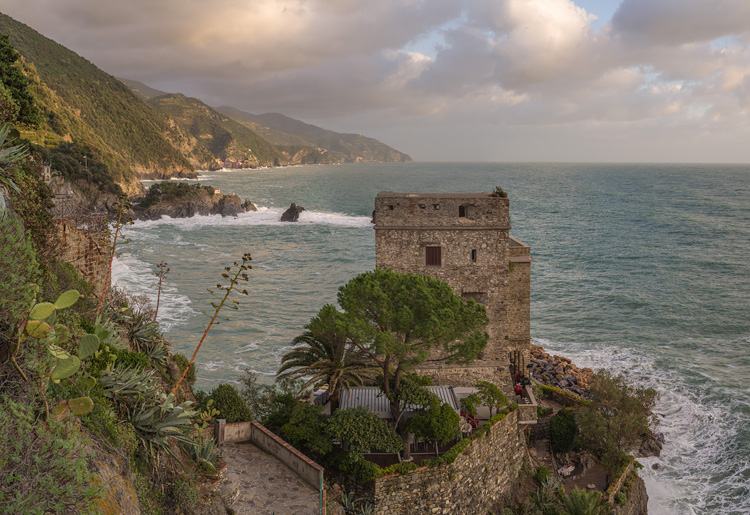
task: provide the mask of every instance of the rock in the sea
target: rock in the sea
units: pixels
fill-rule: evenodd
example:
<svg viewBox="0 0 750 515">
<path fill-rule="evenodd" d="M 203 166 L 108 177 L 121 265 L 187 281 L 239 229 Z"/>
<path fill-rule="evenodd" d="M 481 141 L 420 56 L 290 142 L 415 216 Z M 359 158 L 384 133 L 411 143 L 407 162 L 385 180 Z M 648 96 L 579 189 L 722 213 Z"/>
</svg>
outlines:
<svg viewBox="0 0 750 515">
<path fill-rule="evenodd" d="M 300 213 L 305 210 L 303 207 L 295 205 L 297 204 L 292 202 L 290 206 L 282 215 L 280 221 L 285 222 L 297 222 L 299 218 Z"/>
<path fill-rule="evenodd" d="M 254 211 L 252 212 L 257 212 L 257 208 L 253 203 L 248 200 L 247 200 L 241 204 L 244 211 L 245 212 Z"/>
</svg>

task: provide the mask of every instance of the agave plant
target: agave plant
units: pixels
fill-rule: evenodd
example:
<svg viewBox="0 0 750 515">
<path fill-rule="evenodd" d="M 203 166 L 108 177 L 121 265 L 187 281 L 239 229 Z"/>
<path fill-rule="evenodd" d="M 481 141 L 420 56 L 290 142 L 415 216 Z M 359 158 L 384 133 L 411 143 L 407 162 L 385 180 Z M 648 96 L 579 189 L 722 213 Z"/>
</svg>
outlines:
<svg viewBox="0 0 750 515">
<path fill-rule="evenodd" d="M 169 447 L 169 440 L 173 439 L 181 443 L 192 444 L 192 439 L 185 433 L 191 426 L 191 419 L 197 413 L 190 409 L 193 401 L 186 401 L 178 405 L 175 404 L 175 398 L 173 394 L 161 394 L 156 400 L 156 404 L 148 403 L 139 404 L 128 409 L 128 417 L 146 450 L 151 454 L 155 454 L 160 449 L 166 450 L 169 454 L 174 455 Z"/>
<path fill-rule="evenodd" d="M 136 368 L 116 366 L 110 371 L 103 373 L 100 379 L 105 395 L 113 399 L 122 402 L 128 402 L 133 405 L 146 403 L 156 397 L 156 380 L 153 376 L 155 371 L 149 369 L 139 370 Z"/>
</svg>

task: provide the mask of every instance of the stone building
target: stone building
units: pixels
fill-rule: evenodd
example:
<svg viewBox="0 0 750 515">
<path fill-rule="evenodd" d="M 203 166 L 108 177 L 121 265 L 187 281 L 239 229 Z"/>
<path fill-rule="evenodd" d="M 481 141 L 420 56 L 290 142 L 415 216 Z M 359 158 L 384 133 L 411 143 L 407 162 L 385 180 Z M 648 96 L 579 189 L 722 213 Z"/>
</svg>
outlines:
<svg viewBox="0 0 750 515">
<path fill-rule="evenodd" d="M 376 196 L 374 218 L 376 237 L 376 266 L 402 273 L 426 274 L 441 279 L 450 285 L 456 294 L 473 299 L 487 307 L 489 343 L 478 361 L 467 366 L 441 364 L 422 367 L 421 372 L 432 376 L 437 383 L 458 386 L 472 386 L 479 380 L 489 380 L 509 392 L 515 371 L 525 371 L 530 349 L 530 263 L 530 247 L 509 236 L 510 225 L 509 200 L 489 193 L 439 194 L 381 192 Z"/>
</svg>

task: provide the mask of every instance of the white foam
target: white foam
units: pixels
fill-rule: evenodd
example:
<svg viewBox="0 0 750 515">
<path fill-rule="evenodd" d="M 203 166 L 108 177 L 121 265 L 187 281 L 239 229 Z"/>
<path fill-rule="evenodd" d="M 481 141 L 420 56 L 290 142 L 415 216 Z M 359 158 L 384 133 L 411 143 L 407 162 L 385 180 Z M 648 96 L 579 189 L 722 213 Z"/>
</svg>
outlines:
<svg viewBox="0 0 750 515">
<path fill-rule="evenodd" d="M 124 254 L 114 258 L 112 269 L 112 283 L 134 294 L 147 296 L 155 307 L 158 295 L 157 278 L 148 271 L 156 268 L 136 258 L 131 254 Z M 157 318 L 163 332 L 171 328 L 183 324 L 197 313 L 190 307 L 191 301 L 187 296 L 178 293 L 177 289 L 167 282 L 163 283 Z"/>
<path fill-rule="evenodd" d="M 714 380 L 697 370 L 689 370 L 695 382 L 685 378 L 685 371 L 660 367 L 653 356 L 644 355 L 622 346 L 590 346 L 574 343 L 562 343 L 533 338 L 532 343 L 544 347 L 547 352 L 568 357 L 579 366 L 595 369 L 605 368 L 617 373 L 623 373 L 635 384 L 654 388 L 660 395 L 654 410 L 661 420 L 657 430 L 664 433 L 666 441 L 660 457 L 638 459 L 645 467 L 640 473 L 646 484 L 649 497 L 648 512 L 663 515 L 675 515 L 705 513 L 724 515 L 750 512 L 750 501 L 746 496 L 743 509 L 736 505 L 736 490 L 748 488 L 742 475 L 750 467 L 747 456 L 739 456 L 731 449 L 739 428 L 747 422 L 737 419 L 741 402 L 734 398 L 721 403 L 710 402 L 707 393 L 715 387 Z M 658 470 L 651 469 L 654 462 L 659 464 Z"/>
<path fill-rule="evenodd" d="M 258 211 L 242 213 L 235 217 L 224 217 L 217 215 L 196 216 L 188 218 L 176 218 L 164 217 L 158 220 L 136 221 L 129 231 L 145 228 L 168 225 L 188 230 L 211 226 L 288 226 L 292 227 L 316 225 L 348 227 L 365 227 L 370 226 L 371 218 L 366 216 L 356 216 L 339 213 L 331 213 L 311 211 L 303 211 L 300 215 L 298 222 L 281 222 L 280 218 L 285 208 L 258 207 Z"/>
</svg>

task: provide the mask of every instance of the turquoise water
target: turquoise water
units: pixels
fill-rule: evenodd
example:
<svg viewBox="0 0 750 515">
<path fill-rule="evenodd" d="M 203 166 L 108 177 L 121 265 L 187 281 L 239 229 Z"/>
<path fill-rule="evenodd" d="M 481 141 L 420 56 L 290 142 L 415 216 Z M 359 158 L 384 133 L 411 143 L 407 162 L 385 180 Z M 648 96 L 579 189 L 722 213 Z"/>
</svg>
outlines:
<svg viewBox="0 0 750 515">
<path fill-rule="evenodd" d="M 158 317 L 178 350 L 189 355 L 200 338 L 211 298 L 206 290 L 218 283 L 222 269 L 249 251 L 254 257 L 249 297 L 242 297 L 239 310 L 226 313 L 231 319 L 212 329 L 197 359 L 201 387 L 210 388 L 221 381 L 236 381 L 247 366 L 270 380 L 290 342 L 323 304 L 335 301 L 336 289 L 358 273 L 374 268 L 374 232 L 369 222 L 376 194 L 381 190 L 453 192 L 489 191 L 499 184 L 510 193 L 513 235 L 532 246 L 532 337 L 537 344 L 574 359 L 579 365 L 621 371 L 640 384 L 654 386 L 662 395 L 657 409 L 667 441 L 661 457 L 643 460 L 652 514 L 750 514 L 750 283 L 750 166 L 712 165 L 478 164 L 415 163 L 343 165 L 206 173 L 202 180 L 228 193 L 251 199 L 261 210 L 234 218 L 209 217 L 136 223 L 128 232 L 131 239 L 115 267 L 115 283 L 155 297 L 153 270 L 164 259 L 172 269 Z M 307 208 L 297 224 L 279 223 L 280 213 L 293 201 Z"/>
</svg>

